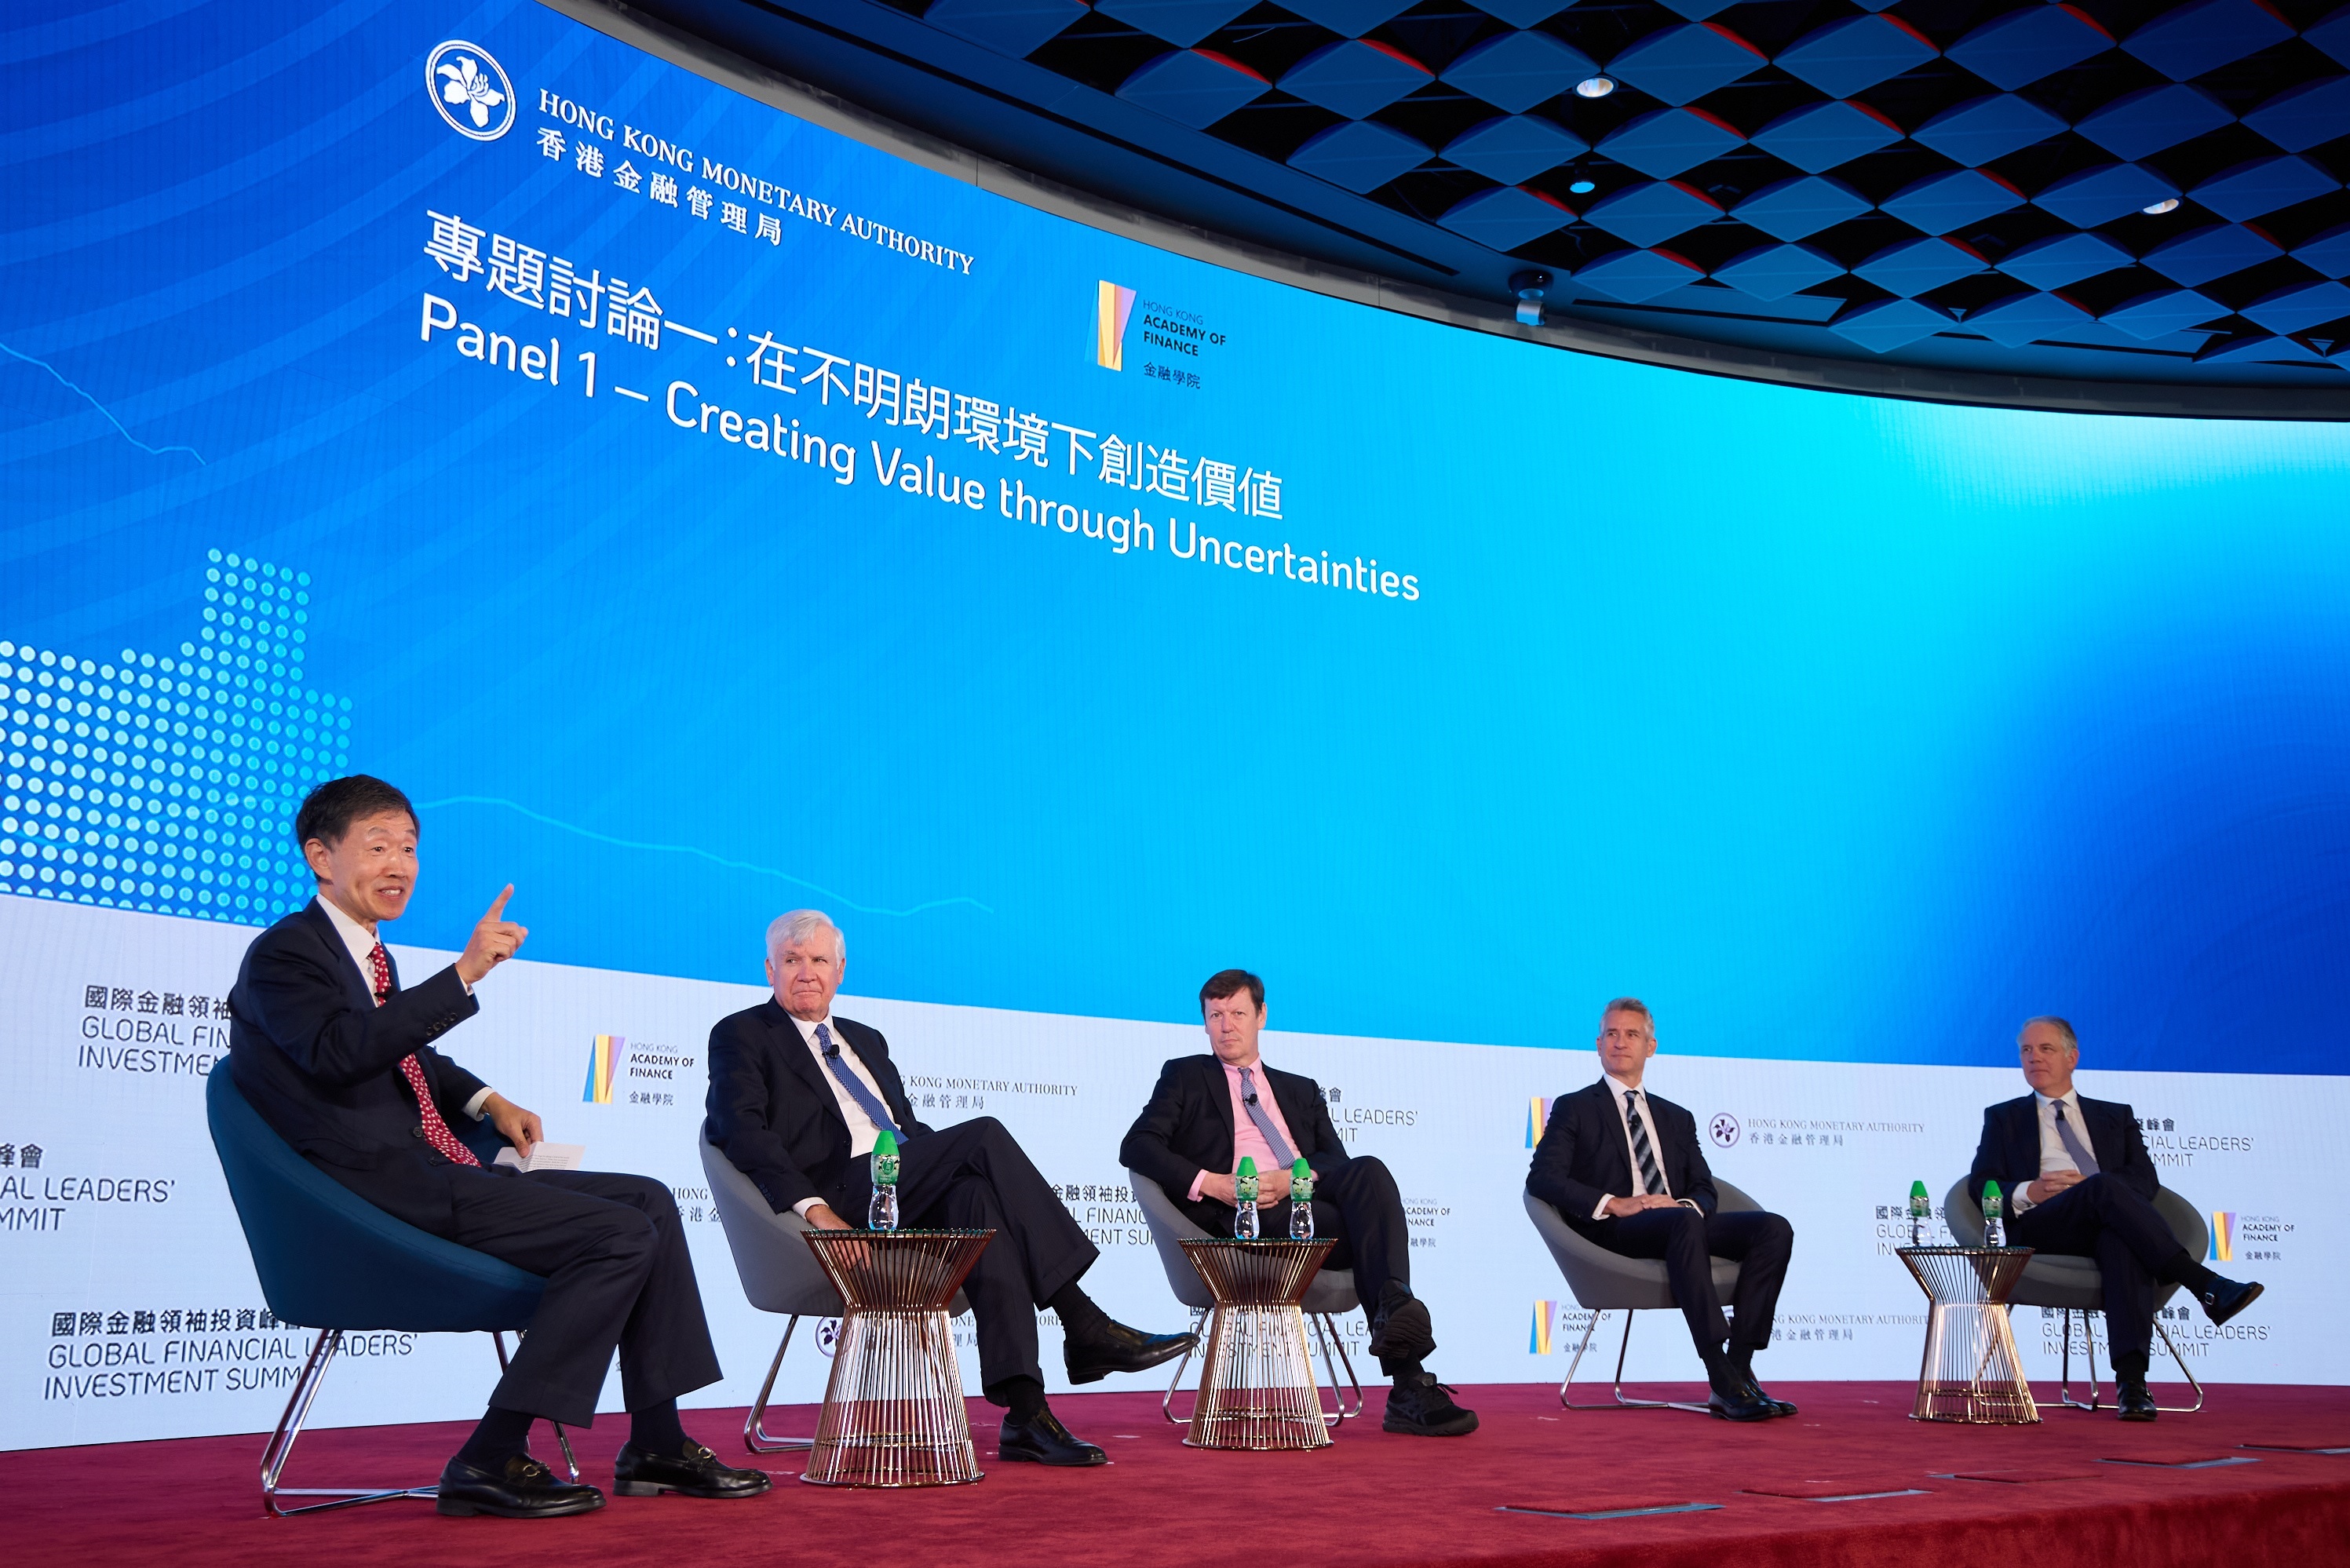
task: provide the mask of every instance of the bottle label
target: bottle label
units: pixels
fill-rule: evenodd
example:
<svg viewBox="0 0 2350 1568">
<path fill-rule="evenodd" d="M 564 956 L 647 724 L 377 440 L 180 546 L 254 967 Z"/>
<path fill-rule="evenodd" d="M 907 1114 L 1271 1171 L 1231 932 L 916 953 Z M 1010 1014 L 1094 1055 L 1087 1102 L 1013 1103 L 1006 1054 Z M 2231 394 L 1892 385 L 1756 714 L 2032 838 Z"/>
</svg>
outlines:
<svg viewBox="0 0 2350 1568">
<path fill-rule="evenodd" d="M 899 1182 L 900 1159 L 896 1153 L 883 1154 L 877 1148 L 873 1158 L 873 1185 L 878 1186 L 894 1186 Z"/>
</svg>

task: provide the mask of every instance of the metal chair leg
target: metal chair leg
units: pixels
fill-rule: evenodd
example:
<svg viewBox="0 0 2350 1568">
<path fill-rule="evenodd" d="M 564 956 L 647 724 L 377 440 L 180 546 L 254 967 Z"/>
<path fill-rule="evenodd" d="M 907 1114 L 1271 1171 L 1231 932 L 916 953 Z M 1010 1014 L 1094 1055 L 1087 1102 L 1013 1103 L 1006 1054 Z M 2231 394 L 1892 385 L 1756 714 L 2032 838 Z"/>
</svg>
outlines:
<svg viewBox="0 0 2350 1568">
<path fill-rule="evenodd" d="M 580 1472 L 567 1431 L 562 1425 L 549 1418 L 548 1423 L 553 1429 L 565 1459 L 569 1480 L 574 1483 L 578 1483 Z M 493 1343 L 496 1351 L 502 1375 L 509 1368 L 509 1359 L 504 1345 L 503 1331 L 492 1331 Z M 517 1348 L 524 1331 L 517 1330 Z"/>
<path fill-rule="evenodd" d="M 1172 1379 L 1162 1399 L 1162 1414 L 1170 1423 L 1180 1427 L 1189 1425 L 1189 1417 L 1177 1417 L 1171 1412 L 1171 1401 L 1196 1348 L 1203 1343 L 1202 1333 L 1212 1308 L 1193 1308 L 1191 1315 L 1190 1332 L 1194 1349 L 1187 1349 L 1179 1360 Z"/>
<path fill-rule="evenodd" d="M 795 1314 L 789 1319 L 783 1337 L 765 1379 L 746 1417 L 743 1429 L 743 1439 L 747 1452 L 754 1454 L 811 1449 L 814 1444 L 814 1438 L 776 1437 L 764 1431 L 763 1421 L 780 1368 L 800 1317 Z"/>
<path fill-rule="evenodd" d="M 2079 1309 L 2085 1340 L 2085 1366 L 2088 1380 L 2088 1401 L 2085 1404 L 2073 1398 L 2070 1385 L 2070 1354 L 2072 1320 L 2075 1309 L 2064 1308 L 2062 1332 L 2063 1341 L 2060 1376 L 2060 1403 L 2066 1407 L 2093 1413 L 2101 1408 L 2095 1359 L 2095 1349 L 2093 1322 L 2089 1309 Z"/>
<path fill-rule="evenodd" d="M 437 1487 L 395 1489 L 343 1487 L 323 1488 L 284 1488 L 278 1483 L 305 1425 L 327 1369 L 340 1347 L 340 1330 L 320 1330 L 265 1451 L 259 1470 L 265 1512 L 272 1517 L 286 1517 L 401 1499 L 432 1499 L 437 1497 Z M 279 1498 L 295 1496 L 326 1497 L 336 1501 L 289 1507 L 280 1506 Z"/>
<path fill-rule="evenodd" d="M 1559 1390 L 1563 1408 L 1598 1411 L 1616 1409 L 1672 1409 L 1699 1414 L 1711 1414 L 1708 1405 L 1684 1402 L 1630 1398 L 1622 1393 L 1623 1371 L 1628 1354 L 1629 1336 L 1635 1312 L 1627 1308 L 1625 1314 L 1625 1327 L 1613 1384 L 1614 1403 L 1573 1404 L 1568 1396 L 1575 1374 L 1600 1319 L 1607 1314 L 1595 1311 Z"/>
<path fill-rule="evenodd" d="M 1314 1314 L 1310 1317 L 1321 1344 L 1326 1373 L 1329 1379 L 1335 1410 L 1324 1414 L 1326 1428 L 1334 1428 L 1345 1420 L 1360 1417 L 1364 1407 L 1364 1394 L 1336 1324 L 1327 1314 Z M 1332 1363 L 1332 1351 L 1335 1345 L 1339 1364 L 1345 1366 L 1347 1381 L 1354 1392 L 1354 1408 L 1347 1408 L 1337 1369 Z"/>
<path fill-rule="evenodd" d="M 2205 1391 L 2180 1354 L 2158 1317 L 2153 1325 L 2179 1367 L 2195 1396 L 2194 1404 L 2188 1406 L 2157 1406 L 2158 1410 L 2168 1413 L 2194 1413 L 2201 1409 L 2205 1397 Z"/>
</svg>

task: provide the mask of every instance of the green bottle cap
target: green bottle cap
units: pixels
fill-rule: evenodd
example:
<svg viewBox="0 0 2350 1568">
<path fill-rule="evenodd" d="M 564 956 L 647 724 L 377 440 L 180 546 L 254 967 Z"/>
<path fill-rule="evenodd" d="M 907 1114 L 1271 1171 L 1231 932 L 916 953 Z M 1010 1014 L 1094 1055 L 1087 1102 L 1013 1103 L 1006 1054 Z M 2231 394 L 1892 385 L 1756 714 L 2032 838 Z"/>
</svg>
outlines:
<svg viewBox="0 0 2350 1568">
<path fill-rule="evenodd" d="M 1929 1196 L 1927 1188 L 1922 1180 L 1915 1180 L 1910 1189 L 1910 1196 L 1913 1199 L 1924 1199 Z"/>
<path fill-rule="evenodd" d="M 892 1132 L 885 1128 L 879 1131 L 872 1153 L 881 1158 L 896 1158 L 899 1152 L 898 1139 Z"/>
<path fill-rule="evenodd" d="M 1301 1157 L 1295 1160 L 1291 1168 L 1293 1183 L 1308 1181 L 1312 1180 L 1312 1170 L 1306 1159 Z"/>
<path fill-rule="evenodd" d="M 1253 1156 L 1243 1156 L 1240 1161 L 1236 1177 L 1243 1179 L 1254 1178 L 1259 1174 Z"/>
<path fill-rule="evenodd" d="M 2000 1185 L 1996 1180 L 1987 1180 L 1983 1189 L 1983 1196 L 1986 1203 L 1999 1200 L 2002 1196 Z"/>
</svg>

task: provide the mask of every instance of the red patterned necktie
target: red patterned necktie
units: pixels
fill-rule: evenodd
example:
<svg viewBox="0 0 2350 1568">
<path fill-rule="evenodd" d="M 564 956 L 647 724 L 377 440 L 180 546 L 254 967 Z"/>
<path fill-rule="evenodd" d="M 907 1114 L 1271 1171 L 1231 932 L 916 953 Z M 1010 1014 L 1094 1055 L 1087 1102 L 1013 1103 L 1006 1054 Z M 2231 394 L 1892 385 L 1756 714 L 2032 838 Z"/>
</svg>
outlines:
<svg viewBox="0 0 2350 1568">
<path fill-rule="evenodd" d="M 479 1167 L 480 1161 L 452 1132 L 434 1102 L 418 1057 L 413 1053 L 402 1058 L 399 1065 L 420 1106 L 424 1136 L 432 1147 L 449 1160 L 459 1165 Z M 388 952 L 379 940 L 369 954 L 376 1006 L 383 1005 L 393 992 Z"/>
</svg>

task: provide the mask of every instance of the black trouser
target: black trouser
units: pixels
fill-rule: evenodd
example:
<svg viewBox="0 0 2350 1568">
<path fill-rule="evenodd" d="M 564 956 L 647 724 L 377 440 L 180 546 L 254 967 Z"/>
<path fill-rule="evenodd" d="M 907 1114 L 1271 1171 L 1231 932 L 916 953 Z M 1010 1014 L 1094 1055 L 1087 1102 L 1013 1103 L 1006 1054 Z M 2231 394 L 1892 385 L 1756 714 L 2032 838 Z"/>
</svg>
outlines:
<svg viewBox="0 0 2350 1568">
<path fill-rule="evenodd" d="M 899 1197 L 902 1226 L 993 1230 L 998 1233 L 982 1251 L 963 1287 L 975 1316 L 982 1383 L 991 1396 L 1006 1379 L 1023 1376 L 1042 1380 L 1035 1313 L 1059 1290 L 1081 1277 L 1099 1255 L 1097 1249 L 1003 1124 L 990 1116 L 909 1137 L 902 1145 Z M 865 1222 L 871 1195 L 870 1161 L 855 1158 L 826 1201 L 852 1225 Z"/>
<path fill-rule="evenodd" d="M 1709 1359 L 1729 1341 L 1732 1353 L 1750 1353 L 1769 1345 L 1775 1307 L 1792 1253 L 1793 1228 L 1783 1217 L 1762 1211 L 1716 1212 L 1711 1215 L 1679 1206 L 1645 1210 L 1627 1217 L 1576 1223 L 1575 1228 L 1599 1245 L 1620 1255 L 1665 1261 L 1674 1299 L 1684 1313 L 1694 1344 Z M 1726 1322 L 1713 1284 L 1711 1257 L 1736 1260 L 1741 1265 L 1733 1297 L 1735 1324 Z"/>
<path fill-rule="evenodd" d="M 577 1171 L 520 1173 L 491 1168 L 452 1172 L 453 1226 L 447 1238 L 547 1279 L 540 1306 L 489 1404 L 575 1426 L 588 1426 L 617 1346 L 626 1405 L 632 1411 L 656 1406 L 720 1380 L 721 1373 L 706 1324 L 690 1252 L 671 1192 L 659 1181 L 635 1175 Z"/>
<path fill-rule="evenodd" d="M 1336 1241 L 1324 1266 L 1335 1270 L 1351 1269 L 1367 1319 L 1376 1314 L 1384 1285 L 1390 1280 L 1409 1290 L 1410 1280 L 1408 1226 L 1397 1184 L 1385 1164 L 1376 1157 L 1357 1157 L 1317 1177 L 1313 1208 L 1316 1236 Z M 1177 1197 L 1178 1208 L 1212 1236 L 1232 1236 L 1235 1207 L 1204 1199 L 1196 1201 Z M 1285 1201 L 1258 1210 L 1262 1236 L 1286 1237 L 1290 1205 Z M 1402 1368 L 1389 1367 L 1391 1376 Z"/>
<path fill-rule="evenodd" d="M 2135 1356 L 2142 1368 L 2149 1355 L 2157 1283 L 2184 1278 L 2180 1264 L 2193 1262 L 2150 1200 L 2102 1172 L 2088 1177 L 2051 1199 L 2015 1215 L 2008 1227 L 2012 1241 L 2050 1253 L 2093 1257 L 2099 1266 L 2110 1355 L 2116 1360 Z"/>
</svg>

